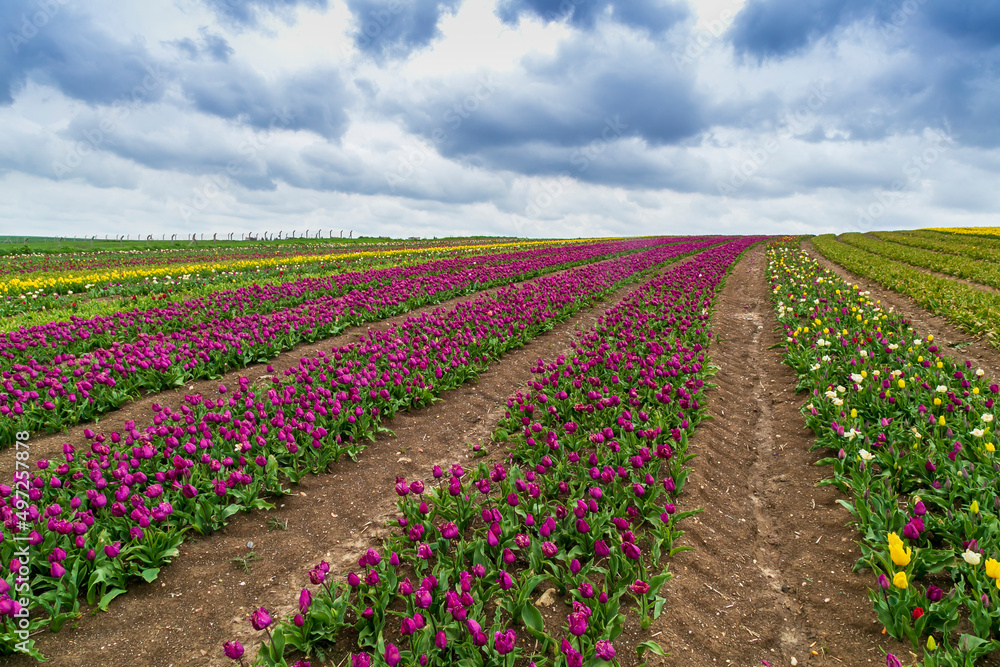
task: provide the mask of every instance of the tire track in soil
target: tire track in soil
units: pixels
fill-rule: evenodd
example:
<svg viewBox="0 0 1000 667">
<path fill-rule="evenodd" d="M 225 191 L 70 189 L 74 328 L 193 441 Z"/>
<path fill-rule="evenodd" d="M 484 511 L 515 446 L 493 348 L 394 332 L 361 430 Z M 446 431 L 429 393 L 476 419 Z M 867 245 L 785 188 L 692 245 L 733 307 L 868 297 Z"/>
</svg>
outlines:
<svg viewBox="0 0 1000 667">
<path fill-rule="evenodd" d="M 328 352 L 333 348 L 356 342 L 362 335 L 400 325 L 409 317 L 431 312 L 439 308 L 449 309 L 462 302 L 493 294 L 500 289 L 525 283 L 539 278 L 558 275 L 573 269 L 563 269 L 530 279 L 466 294 L 435 304 L 429 304 L 398 315 L 371 322 L 349 327 L 339 334 L 310 343 L 303 343 L 281 353 L 268 361 L 228 371 L 219 379 L 197 380 L 177 388 L 144 395 L 100 416 L 97 420 L 78 424 L 60 433 L 33 434 L 30 440 L 32 461 L 61 455 L 63 442 L 87 443 L 82 431 L 87 427 L 97 432 L 123 431 L 126 421 L 134 420 L 140 430 L 152 421 L 152 404 L 156 403 L 178 409 L 186 395 L 195 394 L 217 396 L 219 384 L 235 385 L 240 377 L 248 377 L 254 385 L 275 376 L 282 377 L 285 370 L 297 366 L 302 358 L 314 356 L 321 351 Z M 0 481 L 13 479 L 15 447 L 0 449 Z M 268 364 L 273 367 L 274 371 L 267 371 Z"/>
<path fill-rule="evenodd" d="M 959 360 L 971 360 L 974 366 L 983 368 L 991 378 L 1000 382 L 1000 351 L 982 338 L 978 338 L 961 330 L 944 317 L 937 315 L 926 309 L 910 297 L 882 287 L 874 281 L 858 276 L 829 260 L 810 241 L 806 240 L 801 243 L 802 249 L 806 251 L 825 268 L 829 269 L 848 282 L 859 284 L 865 290 L 870 291 L 872 296 L 907 316 L 911 320 L 914 327 L 923 338 L 930 333 L 935 337 L 935 343 L 942 347 L 946 355 Z M 941 274 L 942 278 L 959 281 L 957 277 Z M 952 346 L 961 345 L 960 349 Z M 983 287 L 975 283 L 975 287 Z"/>
<path fill-rule="evenodd" d="M 419 409 L 398 413 L 388 425 L 396 436 L 380 436 L 353 462 L 346 459 L 332 465 L 326 475 L 307 475 L 290 496 L 278 499 L 275 511 L 236 515 L 228 526 L 207 537 L 192 537 L 181 546 L 182 555 L 164 569 L 154 583 L 136 582 L 126 594 L 112 602 L 107 613 L 85 614 L 76 624 L 68 622 L 59 634 L 42 633 L 34 639 L 53 667 L 88 665 L 107 667 L 206 665 L 231 666 L 220 649 L 224 641 L 238 639 L 246 646 L 247 656 L 255 655 L 262 634 L 252 630 L 247 620 L 251 611 L 264 604 L 276 619 L 296 611 L 298 589 L 309 585 L 307 571 L 325 558 L 340 581 L 366 547 L 378 547 L 389 531 L 383 524 L 394 515 L 396 497 L 392 491 L 396 476 L 429 479 L 432 466 L 460 462 L 468 469 L 484 459 L 473 459 L 468 443 L 490 442 L 490 435 L 505 411 L 507 397 L 534 377 L 528 370 L 538 357 L 549 359 L 570 351 L 577 332 L 592 327 L 603 313 L 642 283 L 631 283 L 498 360 L 476 379 L 443 394 L 441 401 Z M 230 559 L 247 554 L 249 541 L 262 560 L 254 563 L 250 574 L 235 569 Z M 288 522 L 287 530 L 268 530 L 268 518 Z M 6 663 L 19 667 L 37 664 L 19 655 Z M 696 255 L 662 267 L 665 271 L 692 260 Z M 502 446 L 489 447 L 493 458 L 504 455 Z"/>
<path fill-rule="evenodd" d="M 765 249 L 760 245 L 747 253 L 731 274 L 717 302 L 712 329 L 716 340 L 709 349 L 709 359 L 720 368 L 705 399 L 712 419 L 701 424 L 690 440 L 693 470 L 679 499 L 680 509 L 706 508 L 681 526 L 686 532 L 679 542 L 694 548 L 675 556 L 670 567 L 676 578 L 666 583 L 664 612 L 649 631 L 670 656 L 650 660 L 650 664 L 703 666 L 714 665 L 789 665 L 793 656 L 799 665 L 885 664 L 881 647 L 906 657 L 909 650 L 884 635 L 867 598 L 870 573 L 852 573 L 853 564 L 860 553 L 854 542 L 857 533 L 846 525 L 851 515 L 835 501 L 843 496 L 832 487 L 814 486 L 825 474 L 814 464 L 823 453 L 808 451 L 814 440 L 799 411 L 806 395 L 795 395 L 796 375 L 781 362 L 781 350 L 768 348 L 780 341 L 765 279 Z"/>
</svg>

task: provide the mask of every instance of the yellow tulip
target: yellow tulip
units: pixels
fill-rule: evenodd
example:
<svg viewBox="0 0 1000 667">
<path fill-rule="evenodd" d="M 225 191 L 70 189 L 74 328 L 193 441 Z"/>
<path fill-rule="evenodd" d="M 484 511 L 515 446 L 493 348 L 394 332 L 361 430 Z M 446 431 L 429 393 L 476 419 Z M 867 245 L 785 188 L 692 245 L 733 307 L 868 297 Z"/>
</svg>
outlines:
<svg viewBox="0 0 1000 667">
<path fill-rule="evenodd" d="M 927 639 L 926 646 L 927 650 L 933 652 L 936 648 L 936 643 L 934 638 L 931 634 Z"/>
<path fill-rule="evenodd" d="M 995 579 L 1000 578 L 1000 562 L 992 558 L 990 558 L 985 561 L 984 568 L 987 576 Z"/>
<path fill-rule="evenodd" d="M 901 544 L 892 544 L 889 546 L 890 556 L 893 562 L 899 567 L 905 567 L 910 563 L 912 555 L 912 549 L 908 547 L 904 548 Z"/>
<path fill-rule="evenodd" d="M 894 577 L 892 581 L 893 585 L 898 588 L 903 589 L 907 588 L 908 584 L 907 576 L 905 571 L 899 571 Z"/>
<path fill-rule="evenodd" d="M 973 500 L 970 506 L 970 512 L 973 514 L 978 514 L 979 512 L 979 507 L 978 502 L 977 500 Z"/>
<path fill-rule="evenodd" d="M 945 426 L 946 422 L 944 415 L 941 415 L 938 420 L 938 424 L 941 426 Z"/>
<path fill-rule="evenodd" d="M 995 451 L 995 447 L 992 442 L 987 442 L 985 446 L 986 451 L 991 453 Z"/>
</svg>

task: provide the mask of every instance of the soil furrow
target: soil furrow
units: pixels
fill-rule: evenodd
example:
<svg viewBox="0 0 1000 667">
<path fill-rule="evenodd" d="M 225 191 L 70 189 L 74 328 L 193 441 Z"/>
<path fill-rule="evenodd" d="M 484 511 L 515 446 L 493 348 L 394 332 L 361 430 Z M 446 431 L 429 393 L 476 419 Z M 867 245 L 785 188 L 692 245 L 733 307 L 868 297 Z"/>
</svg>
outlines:
<svg viewBox="0 0 1000 667">
<path fill-rule="evenodd" d="M 253 609 L 262 605 L 282 616 L 293 612 L 299 588 L 308 584 L 307 570 L 326 559 L 339 576 L 356 567 L 356 559 L 365 548 L 381 544 L 385 523 L 394 513 L 396 496 L 391 492 L 396 477 L 429 478 L 432 466 L 462 462 L 467 468 L 478 463 L 469 445 L 481 442 L 490 450 L 490 435 L 505 409 L 507 396 L 533 378 L 529 368 L 538 357 L 549 359 L 572 351 L 570 344 L 578 331 L 590 328 L 604 311 L 637 287 L 631 283 L 492 364 L 477 380 L 445 393 L 440 401 L 421 409 L 399 413 L 388 425 L 396 435 L 378 437 L 355 462 L 342 461 L 331 466 L 329 474 L 305 477 L 290 496 L 280 499 L 276 511 L 237 515 L 226 528 L 210 536 L 192 539 L 181 546 L 182 555 L 151 584 L 138 583 L 125 595 L 113 602 L 108 612 L 82 617 L 75 628 L 69 624 L 58 634 L 39 634 L 38 645 L 53 666 L 90 664 L 111 667 L 139 665 L 232 665 L 221 653 L 222 641 L 238 639 L 247 647 L 247 655 L 255 654 L 261 634 L 253 631 L 246 620 Z M 231 560 L 252 551 L 260 557 L 249 574 L 235 568 Z M 27 666 L 33 662 L 18 656 L 10 664 Z M 270 524 L 287 522 L 287 529 L 268 529 Z M 504 451 L 498 446 L 492 456 L 501 457 Z"/>
<path fill-rule="evenodd" d="M 884 636 L 867 599 L 870 575 L 851 571 L 858 554 L 848 512 L 835 502 L 842 496 L 832 487 L 815 487 L 825 472 L 813 464 L 822 454 L 808 451 L 813 441 L 798 410 L 805 397 L 795 395 L 796 375 L 781 363 L 781 351 L 768 348 L 780 342 L 766 284 L 764 247 L 750 251 L 732 273 L 718 300 L 712 323 L 716 341 L 709 349 L 710 360 L 720 368 L 706 399 L 713 419 L 700 427 L 690 441 L 693 471 L 680 498 L 684 510 L 703 506 L 705 511 L 687 522 L 682 542 L 694 549 L 677 555 L 672 566 L 676 577 L 664 589 L 668 603 L 651 631 L 670 656 L 658 660 L 664 665 L 792 665 L 836 665 L 884 662 L 883 647 L 906 656 L 902 647 Z"/>
</svg>

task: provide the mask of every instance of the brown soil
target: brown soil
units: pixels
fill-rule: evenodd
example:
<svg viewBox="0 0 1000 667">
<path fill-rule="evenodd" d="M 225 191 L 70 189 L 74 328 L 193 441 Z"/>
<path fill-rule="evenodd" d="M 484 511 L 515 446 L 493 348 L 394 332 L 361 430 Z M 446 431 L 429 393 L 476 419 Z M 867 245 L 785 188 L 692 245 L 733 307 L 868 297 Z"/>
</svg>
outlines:
<svg viewBox="0 0 1000 667">
<path fill-rule="evenodd" d="M 713 320 L 716 342 L 709 351 L 712 362 L 721 368 L 706 399 L 713 419 L 699 426 L 690 442 L 693 471 L 680 498 L 682 509 L 706 508 L 682 526 L 687 532 L 681 541 L 694 549 L 674 556 L 672 567 L 675 577 L 664 589 L 668 602 L 661 617 L 650 629 L 656 640 L 672 656 L 658 659 L 665 665 L 761 665 L 764 659 L 776 667 L 789 665 L 794 656 L 798 665 L 884 664 L 883 648 L 906 658 L 909 651 L 883 634 L 865 594 L 872 581 L 870 573 L 851 573 L 858 554 L 855 531 L 846 525 L 851 515 L 835 501 L 842 497 L 833 487 L 815 487 L 825 470 L 813 465 L 823 454 L 809 451 L 813 438 L 798 410 L 805 398 L 795 395 L 796 375 L 781 362 L 781 350 L 768 348 L 780 341 L 765 279 L 765 251 L 758 245 L 736 267 L 719 298 Z"/>
<path fill-rule="evenodd" d="M 290 496 L 281 499 L 275 511 L 237 515 L 226 528 L 208 537 L 192 538 L 181 546 L 182 555 L 151 584 L 137 583 L 104 613 L 84 614 L 76 624 L 67 624 L 59 634 L 42 633 L 35 638 L 52 666 L 99 665 L 106 667 L 145 665 L 233 665 L 221 653 L 222 642 L 238 638 L 247 649 L 247 656 L 254 655 L 262 633 L 254 632 L 247 621 L 250 611 L 264 604 L 276 617 L 285 617 L 296 609 L 298 589 L 308 584 L 308 569 L 325 559 L 339 576 L 356 567 L 356 558 L 368 547 L 379 547 L 386 532 L 385 522 L 394 515 L 396 496 L 391 492 L 396 477 L 429 479 L 432 466 L 461 462 L 467 467 L 477 464 L 469 445 L 481 442 L 489 446 L 491 432 L 504 413 L 507 397 L 534 377 L 529 371 L 534 360 L 570 352 L 576 332 L 590 328 L 605 309 L 636 287 L 632 284 L 614 293 L 590 310 L 581 312 L 493 364 L 475 381 L 443 394 L 442 400 L 422 409 L 399 413 L 388 425 L 396 435 L 378 437 L 355 462 L 345 460 L 331 466 L 328 474 L 305 477 Z M 253 550 L 259 558 L 249 574 L 235 567 L 231 560 Z M 270 519 L 287 524 L 287 530 L 268 528 Z M 292 366 L 305 351 L 299 348 L 285 363 Z M 35 664 L 19 656 L 8 661 L 12 665 Z M 209 382 L 201 389 L 214 392 L 218 382 Z M 154 400 L 170 400 L 161 393 Z"/>
</svg>

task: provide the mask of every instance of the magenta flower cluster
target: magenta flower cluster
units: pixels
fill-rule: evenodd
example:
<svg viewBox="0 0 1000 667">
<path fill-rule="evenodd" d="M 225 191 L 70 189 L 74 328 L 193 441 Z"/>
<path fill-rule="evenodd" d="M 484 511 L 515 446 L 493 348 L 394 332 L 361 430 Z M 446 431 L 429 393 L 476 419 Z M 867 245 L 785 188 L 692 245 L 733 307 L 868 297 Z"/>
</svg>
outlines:
<svg viewBox="0 0 1000 667">
<path fill-rule="evenodd" d="M 324 572 L 322 587 L 310 596 L 310 607 L 290 621 L 279 622 L 258 656 L 266 665 L 277 664 L 287 647 L 310 655 L 329 646 L 342 630 L 352 625 L 359 645 L 350 658 L 352 665 L 512 664 L 516 659 L 537 660 L 555 651 L 561 664 L 578 666 L 616 659 L 614 642 L 621 633 L 627 608 L 637 607 L 644 626 L 663 606 L 660 589 L 670 575 L 661 559 L 674 549 L 678 522 L 689 513 L 677 512 L 675 498 L 685 485 L 687 436 L 705 413 L 698 397 L 710 372 L 704 352 L 712 336 L 707 328 L 715 292 L 740 254 L 760 239 L 738 239 L 705 252 L 649 281 L 607 312 L 593 329 L 577 337 L 574 354 L 534 366 L 537 379 L 509 399 L 507 416 L 494 436 L 510 442 L 511 463 L 479 464 L 476 469 L 434 467 L 430 481 L 397 479 L 398 529 L 380 550 L 369 549 L 339 584 L 327 586 L 327 563 L 312 570 Z M 563 624 L 546 623 L 533 602 L 538 590 L 552 586 L 571 606 Z"/>
</svg>

